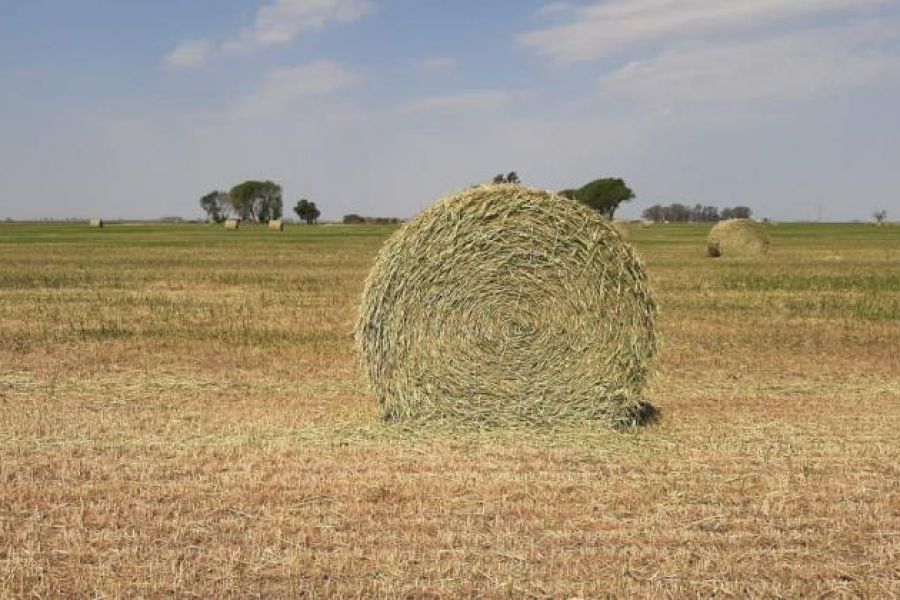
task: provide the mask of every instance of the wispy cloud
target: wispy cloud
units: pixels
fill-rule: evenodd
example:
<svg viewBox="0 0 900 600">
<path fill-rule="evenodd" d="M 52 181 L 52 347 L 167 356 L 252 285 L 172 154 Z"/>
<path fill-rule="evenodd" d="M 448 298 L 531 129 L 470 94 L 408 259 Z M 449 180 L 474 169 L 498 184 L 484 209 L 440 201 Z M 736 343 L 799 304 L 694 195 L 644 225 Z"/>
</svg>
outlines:
<svg viewBox="0 0 900 600">
<path fill-rule="evenodd" d="M 856 11 L 887 4 L 889 0 L 681 0 L 612 0 L 581 7 L 574 11 L 568 22 L 528 32 L 520 36 L 519 41 L 527 47 L 562 63 L 605 59 L 635 48 L 667 41 L 695 39 L 700 36 L 717 35 L 841 11 Z"/>
<path fill-rule="evenodd" d="M 182 69 L 198 68 L 204 65 L 213 47 L 209 41 L 203 40 L 188 40 L 180 43 L 171 51 L 165 55 L 163 61 L 166 66 L 171 68 Z"/>
<path fill-rule="evenodd" d="M 745 42 L 709 42 L 678 46 L 650 59 L 632 63 L 600 80 L 601 92 L 608 98 L 626 98 L 629 105 L 660 110 L 693 110 L 709 114 L 717 108 L 727 110 L 746 110 L 747 106 L 761 108 L 768 102 L 811 98 L 827 93 L 854 88 L 900 75 L 900 54 L 874 48 L 871 43 L 885 31 L 881 24 L 869 24 L 851 28 L 826 29 Z"/>
<path fill-rule="evenodd" d="M 458 67 L 458 62 L 456 59 L 449 57 L 434 57 L 421 60 L 418 64 L 423 68 L 431 70 L 440 70 L 453 69 Z"/>
<path fill-rule="evenodd" d="M 319 30 L 332 23 L 343 23 L 355 21 L 372 11 L 373 5 L 368 0 L 276 0 L 258 10 L 255 22 L 252 26 L 242 30 L 235 36 L 225 42 L 222 46 L 225 51 L 251 51 L 274 45 L 290 43 L 303 31 Z"/>
<path fill-rule="evenodd" d="M 267 74 L 263 83 L 258 90 L 238 101 L 233 107 L 231 114 L 240 117 L 267 117 L 276 116 L 297 107 L 300 102 L 309 97 L 325 95 L 357 85 L 364 80 L 361 75 L 334 61 L 317 61 L 298 66 L 274 69 Z"/>
<path fill-rule="evenodd" d="M 482 90 L 424 97 L 415 100 L 404 107 L 403 112 L 412 113 L 434 111 L 469 111 L 492 110 L 500 108 L 509 103 L 513 97 L 513 93 L 500 90 Z"/>
<path fill-rule="evenodd" d="M 535 12 L 535 16 L 540 18 L 553 16 L 553 17 L 570 13 L 576 10 L 576 6 L 570 2 L 564 1 L 554 1 L 546 4 L 541 7 Z"/>
<path fill-rule="evenodd" d="M 302 32 L 320 30 L 333 23 L 348 23 L 359 19 L 374 10 L 373 4 L 367 0 L 273 0 L 258 10 L 253 24 L 241 30 L 218 44 L 207 40 L 193 40 L 181 42 L 162 59 L 167 66 L 186 69 L 202 67 L 215 52 L 236 53 L 249 53 L 269 47 L 292 43 Z"/>
</svg>

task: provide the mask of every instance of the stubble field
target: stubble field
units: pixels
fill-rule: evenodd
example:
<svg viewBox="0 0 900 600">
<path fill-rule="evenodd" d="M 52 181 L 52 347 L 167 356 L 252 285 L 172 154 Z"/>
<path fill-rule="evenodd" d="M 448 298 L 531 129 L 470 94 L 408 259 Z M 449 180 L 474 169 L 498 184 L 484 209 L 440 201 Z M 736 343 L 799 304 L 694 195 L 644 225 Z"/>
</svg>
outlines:
<svg viewBox="0 0 900 600">
<path fill-rule="evenodd" d="M 76 225 L 0 225 L 0 597 L 232 596 L 543 597 L 653 596 L 900 597 L 900 227 L 863 225 L 772 225 L 773 249 L 764 260 L 706 259 L 703 225 L 633 228 L 632 240 L 646 263 L 659 305 L 665 350 L 646 398 L 662 411 L 657 424 L 622 434 L 579 424 L 559 430 L 413 431 L 381 423 L 354 357 L 351 330 L 363 279 L 390 226 L 290 226 L 281 234 L 254 227 L 232 232 L 208 226 L 112 226 L 95 231 Z"/>
</svg>

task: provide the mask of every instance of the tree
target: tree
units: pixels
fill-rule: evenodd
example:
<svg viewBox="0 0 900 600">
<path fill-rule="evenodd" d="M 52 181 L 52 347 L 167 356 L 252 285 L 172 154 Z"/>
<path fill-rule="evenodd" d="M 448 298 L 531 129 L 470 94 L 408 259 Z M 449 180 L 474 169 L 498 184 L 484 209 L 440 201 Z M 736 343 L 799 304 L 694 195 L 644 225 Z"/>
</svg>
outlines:
<svg viewBox="0 0 900 600">
<path fill-rule="evenodd" d="M 668 222 L 676 222 L 681 223 L 690 221 L 691 212 L 690 208 L 679 203 L 674 203 L 664 209 L 665 219 Z"/>
<path fill-rule="evenodd" d="M 309 225 L 314 224 L 320 215 L 321 214 L 314 202 L 311 202 L 306 199 L 300 199 L 293 209 L 300 219 L 304 220 Z"/>
<path fill-rule="evenodd" d="M 739 219 L 747 219 L 751 218 L 752 212 L 750 208 L 742 206 L 737 206 L 732 209 L 732 218 Z"/>
<path fill-rule="evenodd" d="M 873 213 L 873 216 L 878 224 L 882 224 L 886 220 L 887 216 L 887 212 L 884 208 Z"/>
<path fill-rule="evenodd" d="M 702 211 L 700 220 L 703 222 L 716 222 L 720 220 L 718 208 L 713 206 L 704 206 Z"/>
<path fill-rule="evenodd" d="M 248 180 L 232 188 L 229 194 L 233 210 L 243 220 L 260 223 L 275 219 L 280 219 L 283 211 L 282 200 L 282 190 L 279 185 L 271 181 L 262 181 Z"/>
<path fill-rule="evenodd" d="M 229 208 L 229 199 L 227 193 L 219 191 L 213 191 L 200 198 L 200 204 L 202 208 L 206 213 L 209 221 L 217 223 L 223 223 L 227 216 Z"/>
<path fill-rule="evenodd" d="M 658 204 L 656 204 L 644 210 L 642 214 L 643 219 L 654 222 L 660 222 L 664 221 L 664 211 L 663 207 Z"/>
<path fill-rule="evenodd" d="M 522 183 L 516 171 L 511 171 L 505 175 L 501 173 L 493 177 L 492 184 L 502 184 L 506 183 L 517 184 Z"/>
<path fill-rule="evenodd" d="M 621 178 L 601 178 L 593 181 L 572 192 L 572 190 L 565 190 L 560 193 L 574 199 L 583 204 L 603 214 L 608 218 L 612 219 L 616 210 L 621 203 L 631 200 L 635 197 L 634 193 Z"/>
</svg>

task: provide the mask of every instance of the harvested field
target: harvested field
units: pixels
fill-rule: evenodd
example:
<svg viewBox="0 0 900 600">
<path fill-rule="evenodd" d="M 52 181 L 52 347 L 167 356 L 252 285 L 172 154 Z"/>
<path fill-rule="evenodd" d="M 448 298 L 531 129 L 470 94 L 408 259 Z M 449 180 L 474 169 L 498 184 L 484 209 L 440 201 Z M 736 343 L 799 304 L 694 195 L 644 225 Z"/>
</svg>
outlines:
<svg viewBox="0 0 900 600">
<path fill-rule="evenodd" d="M 784 223 L 771 230 L 772 246 L 765 260 L 733 262 L 705 258 L 706 226 L 664 225 L 631 229 L 631 241 L 642 256 L 660 310 L 657 322 L 664 340 L 659 369 L 645 395 L 662 412 L 658 423 L 627 434 L 587 426 L 502 428 L 486 432 L 455 432 L 384 423 L 357 364 L 352 333 L 363 280 L 392 225 L 292 227 L 275 236 L 262 226 L 231 233 L 218 226 L 42 225 L 0 224 L 0 596 L 292 596 L 525 597 L 671 596 L 892 597 L 900 593 L 900 226 L 796 225 Z"/>
</svg>

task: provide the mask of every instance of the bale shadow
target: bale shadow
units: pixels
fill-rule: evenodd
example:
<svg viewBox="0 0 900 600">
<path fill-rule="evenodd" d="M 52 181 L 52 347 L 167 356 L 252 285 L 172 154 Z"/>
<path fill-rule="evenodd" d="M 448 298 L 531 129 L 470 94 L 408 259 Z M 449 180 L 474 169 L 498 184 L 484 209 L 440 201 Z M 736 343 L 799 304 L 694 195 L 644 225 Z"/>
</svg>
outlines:
<svg viewBox="0 0 900 600">
<path fill-rule="evenodd" d="M 652 404 L 646 401 L 641 400 L 625 419 L 618 423 L 616 429 L 625 431 L 634 430 L 643 427 L 655 424 L 659 421 L 661 414 L 660 410 Z"/>
</svg>

